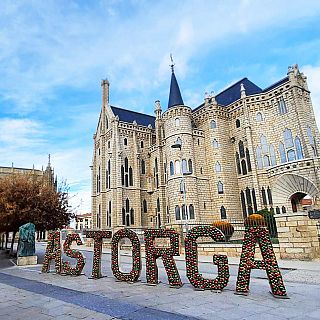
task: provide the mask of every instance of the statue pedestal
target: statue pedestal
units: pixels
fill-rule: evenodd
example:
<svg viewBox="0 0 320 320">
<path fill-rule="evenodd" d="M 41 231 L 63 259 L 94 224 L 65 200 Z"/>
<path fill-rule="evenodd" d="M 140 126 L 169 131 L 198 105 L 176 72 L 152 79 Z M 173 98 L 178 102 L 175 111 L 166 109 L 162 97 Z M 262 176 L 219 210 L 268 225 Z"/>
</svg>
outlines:
<svg viewBox="0 0 320 320">
<path fill-rule="evenodd" d="M 36 265 L 37 263 L 37 256 L 28 256 L 24 257 L 18 257 L 17 260 L 17 265 L 19 266 Z"/>
</svg>

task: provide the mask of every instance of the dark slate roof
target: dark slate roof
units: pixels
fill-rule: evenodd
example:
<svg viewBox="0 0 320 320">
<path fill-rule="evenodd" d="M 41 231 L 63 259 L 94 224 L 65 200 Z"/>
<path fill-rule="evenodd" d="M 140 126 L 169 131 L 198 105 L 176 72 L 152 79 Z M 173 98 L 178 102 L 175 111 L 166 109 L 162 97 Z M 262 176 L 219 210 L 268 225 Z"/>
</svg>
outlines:
<svg viewBox="0 0 320 320">
<path fill-rule="evenodd" d="M 171 78 L 170 91 L 169 95 L 168 108 L 173 107 L 179 105 L 184 105 L 184 104 L 179 87 L 174 72 L 172 72 Z"/>
<path fill-rule="evenodd" d="M 245 90 L 247 96 L 259 93 L 263 92 L 262 91 L 262 89 L 246 78 L 243 78 L 217 95 L 215 98 L 218 104 L 221 105 L 226 106 L 230 104 L 239 99 L 240 99 L 240 88 L 241 82 L 244 86 Z"/>
<path fill-rule="evenodd" d="M 155 117 L 149 115 L 136 112 L 112 106 L 111 107 L 111 108 L 114 114 L 118 116 L 120 121 L 131 123 L 134 121 L 136 121 L 138 125 L 145 126 L 147 127 L 150 123 L 153 129 L 155 126 Z"/>
<path fill-rule="evenodd" d="M 265 92 L 269 91 L 282 84 L 287 82 L 288 80 L 289 82 L 289 78 L 288 76 L 284 78 L 269 86 L 262 91 Z"/>
<path fill-rule="evenodd" d="M 247 96 L 269 91 L 286 82 L 290 80 L 288 76 L 263 89 L 263 90 L 252 82 L 246 78 L 244 78 L 240 80 L 215 96 L 216 101 L 219 105 L 226 106 L 230 104 L 239 99 L 240 99 L 240 86 L 242 82 L 244 86 L 246 93 Z M 199 106 L 192 111 L 195 111 L 199 109 L 204 106 L 204 103 Z"/>
</svg>

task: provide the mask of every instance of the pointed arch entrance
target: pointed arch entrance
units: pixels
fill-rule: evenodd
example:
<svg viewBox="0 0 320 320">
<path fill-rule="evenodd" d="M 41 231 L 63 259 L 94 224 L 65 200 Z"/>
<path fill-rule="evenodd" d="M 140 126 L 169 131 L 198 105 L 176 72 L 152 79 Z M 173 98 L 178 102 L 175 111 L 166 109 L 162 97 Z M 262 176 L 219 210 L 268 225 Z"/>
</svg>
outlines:
<svg viewBox="0 0 320 320">
<path fill-rule="evenodd" d="M 319 195 L 319 191 L 313 182 L 306 178 L 298 175 L 292 174 L 284 174 L 277 179 L 274 183 L 272 187 L 272 191 L 275 205 L 280 208 L 284 206 L 288 212 L 297 212 L 303 210 L 303 200 L 307 195 L 311 200 L 309 204 L 315 203 L 315 198 Z"/>
</svg>

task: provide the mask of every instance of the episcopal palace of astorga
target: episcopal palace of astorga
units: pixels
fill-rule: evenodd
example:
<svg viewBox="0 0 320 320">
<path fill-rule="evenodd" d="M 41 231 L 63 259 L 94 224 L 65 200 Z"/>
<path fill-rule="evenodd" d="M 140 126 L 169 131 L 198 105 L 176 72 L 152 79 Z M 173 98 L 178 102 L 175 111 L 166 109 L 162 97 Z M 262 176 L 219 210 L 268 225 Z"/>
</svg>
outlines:
<svg viewBox="0 0 320 320">
<path fill-rule="evenodd" d="M 203 103 L 195 109 L 185 105 L 172 67 L 168 106 L 163 106 L 156 100 L 154 107 L 154 116 L 112 106 L 109 101 L 109 81 L 102 80 L 102 107 L 94 139 L 92 170 L 92 206 L 93 228 L 115 228 L 128 225 L 132 228 L 176 226 L 187 224 L 211 223 L 215 220 L 243 218 L 259 210 L 266 208 L 277 214 L 297 212 L 319 207 L 320 173 L 319 143 L 320 139 L 306 78 L 297 65 L 288 68 L 287 76 L 263 90 L 248 79 L 244 78 L 216 95 L 206 95 Z"/>
</svg>

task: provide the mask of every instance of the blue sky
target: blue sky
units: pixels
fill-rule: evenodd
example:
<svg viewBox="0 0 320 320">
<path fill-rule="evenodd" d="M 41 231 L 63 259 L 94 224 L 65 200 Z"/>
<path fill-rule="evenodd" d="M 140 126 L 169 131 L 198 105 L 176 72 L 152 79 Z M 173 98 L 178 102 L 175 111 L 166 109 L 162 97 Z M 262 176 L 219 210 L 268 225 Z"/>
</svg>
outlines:
<svg viewBox="0 0 320 320">
<path fill-rule="evenodd" d="M 47 163 L 47 154 L 51 153 L 53 166 L 60 179 L 66 179 L 70 186 L 73 206 L 80 204 L 79 212 L 90 211 L 90 168 L 92 153 L 92 136 L 95 130 L 101 106 L 101 79 L 108 78 L 110 82 L 110 98 L 113 105 L 152 114 L 154 101 L 159 99 L 164 110 L 167 104 L 170 79 L 170 52 L 174 56 L 176 74 L 185 104 L 194 107 L 202 103 L 205 92 L 218 92 L 245 76 L 263 88 L 286 76 L 287 66 L 297 63 L 308 79 L 318 123 L 320 119 L 320 1 L 222 1 L 166 1 L 112 0 L 80 1 L 2 0 L 0 10 L 0 165 L 9 167 L 13 161 L 15 166 L 40 168 Z"/>
</svg>

